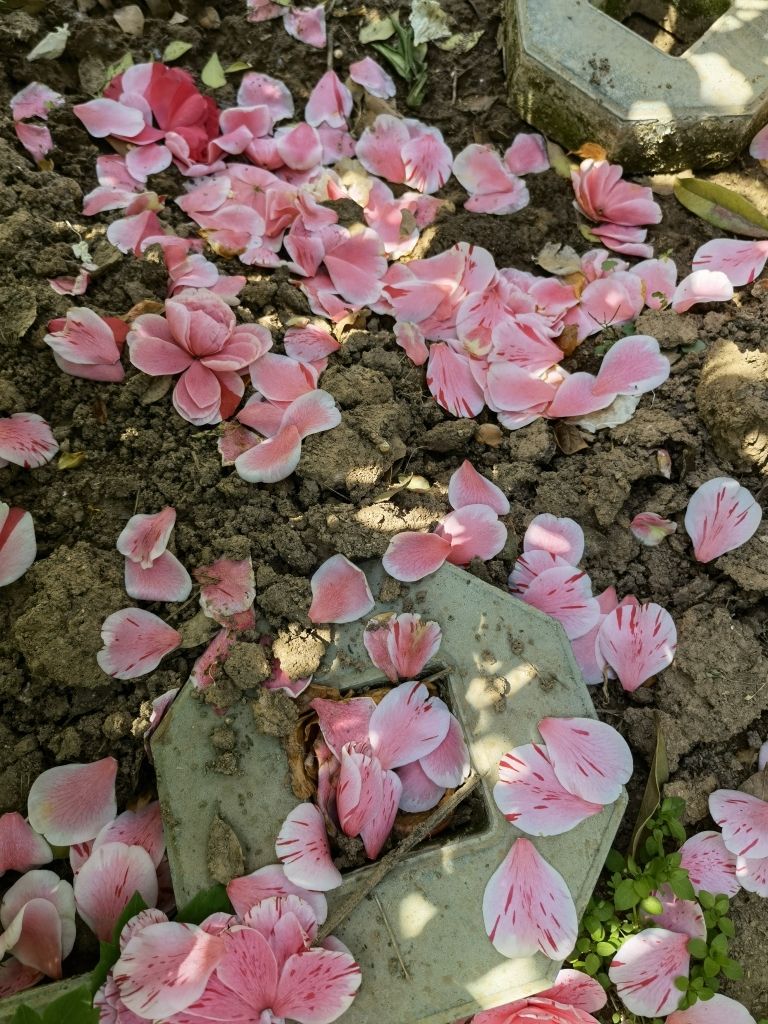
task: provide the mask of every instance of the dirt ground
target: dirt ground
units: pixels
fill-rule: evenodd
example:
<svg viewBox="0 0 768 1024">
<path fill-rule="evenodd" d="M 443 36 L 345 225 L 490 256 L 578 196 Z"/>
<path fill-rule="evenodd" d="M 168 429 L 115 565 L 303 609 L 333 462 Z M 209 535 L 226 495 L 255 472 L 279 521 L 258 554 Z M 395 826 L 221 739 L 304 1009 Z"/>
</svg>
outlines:
<svg viewBox="0 0 768 1024">
<path fill-rule="evenodd" d="M 422 374 L 395 344 L 387 319 L 370 316 L 365 330 L 353 330 L 321 380 L 343 411 L 343 426 L 305 442 L 299 468 L 289 479 L 269 487 L 250 485 L 219 464 L 216 429 L 194 428 L 171 411 L 169 398 L 130 365 L 122 385 L 95 384 L 62 374 L 42 340 L 48 321 L 80 302 L 107 316 L 122 315 L 142 299 L 163 299 L 166 278 L 159 264 L 121 256 L 103 237 L 108 217 L 82 218 L 82 195 L 95 186 L 96 144 L 71 114 L 71 104 L 89 99 L 103 85 L 106 69 L 130 49 L 136 61 L 159 58 L 171 38 L 193 44 L 178 64 L 198 72 L 214 49 L 225 65 L 238 59 L 287 82 L 299 108 L 326 66 L 326 54 L 291 40 L 279 21 L 248 25 L 242 0 L 218 0 L 219 29 L 199 27 L 203 3 L 156 0 L 141 38 L 127 37 L 100 6 L 84 17 L 71 2 L 53 1 L 40 13 L 14 11 L 0 19 L 0 309 L 0 416 L 25 409 L 47 417 L 64 452 L 83 452 L 84 460 L 74 469 L 0 470 L 0 497 L 33 513 L 39 561 L 18 583 L 0 591 L 0 811 L 23 808 L 31 781 L 48 765 L 113 755 L 120 761 L 119 799 L 134 791 L 144 770 L 143 737 L 150 699 L 185 680 L 199 649 L 179 651 L 143 679 L 123 683 L 107 678 L 95 664 L 105 615 L 128 604 L 115 539 L 131 513 L 176 506 L 175 553 L 189 569 L 219 557 L 252 555 L 257 572 L 257 606 L 288 650 L 292 626 L 308 627 L 309 575 L 337 550 L 352 558 L 382 555 L 392 533 L 428 526 L 447 510 L 445 484 L 465 456 L 508 493 L 510 541 L 500 557 L 477 570 L 503 588 L 527 521 L 539 512 L 573 517 L 586 529 L 586 567 L 598 591 L 609 585 L 666 606 L 676 620 L 680 641 L 677 659 L 658 684 L 629 696 L 614 688 L 594 695 L 601 715 L 627 735 L 638 758 L 628 821 L 641 796 L 658 722 L 666 735 L 672 773 L 669 791 L 686 799 L 690 830 L 707 825 L 706 797 L 716 787 L 738 788 L 756 769 L 757 750 L 768 731 L 768 522 L 749 545 L 706 566 L 696 563 L 682 529 L 658 548 L 641 548 L 627 528 L 635 513 L 651 510 L 680 521 L 692 489 L 713 475 L 733 475 L 758 494 L 768 472 L 768 290 L 757 284 L 732 305 L 685 315 L 645 313 L 637 332 L 655 334 L 674 362 L 671 377 L 622 428 L 602 432 L 574 455 L 562 452 L 551 423 L 539 421 L 491 447 L 475 441 L 476 421 L 455 421 L 429 397 Z M 450 10 L 465 29 L 486 26 L 478 47 L 458 58 L 430 49 L 428 89 L 419 117 L 441 129 L 454 152 L 472 141 L 507 144 L 521 125 L 506 104 L 493 0 L 453 0 Z M 440 218 L 424 256 L 466 240 L 490 249 L 498 265 L 528 269 L 546 241 L 588 248 L 578 231 L 569 183 L 550 172 L 528 177 L 532 203 L 517 215 L 496 217 L 465 213 L 455 179 L 441 193 L 458 207 Z M 759 898 L 741 895 L 732 906 L 738 938 L 733 954 L 745 965 L 746 979 L 729 990 L 757 1016 L 768 1014 L 768 916 Z M 66 94 L 68 105 L 51 113 L 53 171 L 39 172 L 13 138 L 8 100 L 34 78 Z M 285 273 L 250 273 L 238 314 L 247 320 L 270 316 L 276 328 L 308 307 Z M 719 233 L 683 210 L 672 197 L 660 197 L 665 219 L 652 233 L 657 254 L 670 253 L 684 274 L 698 245 Z M 364 53 L 357 40 L 361 7 L 337 1 L 330 19 L 333 65 L 340 71 Z M 76 303 L 52 291 L 46 278 L 77 272 L 70 246 L 84 236 L 102 270 Z M 768 210 L 768 195 L 761 169 L 748 158 L 718 178 Z M 31 65 L 22 57 L 43 33 L 67 21 L 71 32 L 65 56 Z M 436 483 L 431 491 L 378 500 L 388 484 L 406 469 Z M 580 348 L 572 367 L 595 370 L 597 337 Z M 152 180 L 157 192 L 180 193 L 176 171 Z M 233 104 L 239 74 L 214 94 L 221 106 Z M 660 475 L 656 452 L 663 447 L 672 455 L 672 479 Z M 194 601 L 172 613 L 174 626 L 195 615 Z M 161 217 L 178 226 L 184 217 L 170 202 Z M 168 27 L 171 8 L 190 16 L 185 25 Z"/>
</svg>

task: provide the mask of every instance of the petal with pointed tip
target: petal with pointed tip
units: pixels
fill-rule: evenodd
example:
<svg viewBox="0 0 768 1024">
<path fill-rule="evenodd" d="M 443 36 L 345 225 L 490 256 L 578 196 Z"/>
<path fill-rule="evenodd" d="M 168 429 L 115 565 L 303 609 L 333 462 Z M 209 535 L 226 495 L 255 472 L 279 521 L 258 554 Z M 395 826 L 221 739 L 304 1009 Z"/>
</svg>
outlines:
<svg viewBox="0 0 768 1024">
<path fill-rule="evenodd" d="M 333 70 L 328 70 L 318 81 L 312 89 L 305 108 L 305 121 L 314 127 L 322 125 L 338 128 L 346 127 L 348 117 L 352 110 L 353 102 L 352 95 Z"/>
<path fill-rule="evenodd" d="M 610 725 L 591 718 L 550 718 L 539 721 L 538 729 L 547 746 L 547 752 L 557 778 L 565 789 L 584 800 L 599 804 L 610 804 L 619 798 L 623 787 L 632 776 L 633 762 L 631 751 L 623 737 Z"/>
<path fill-rule="evenodd" d="M 702 269 L 724 273 L 732 285 L 737 287 L 752 283 L 762 272 L 768 259 L 768 243 L 761 241 L 722 238 L 711 240 L 700 247 L 693 257 L 692 266 L 694 271 Z"/>
<path fill-rule="evenodd" d="M 340 873 L 333 863 L 323 816 L 314 804 L 302 803 L 290 812 L 280 830 L 275 845 L 276 853 L 283 866 L 287 878 L 296 885 L 317 891 L 327 891 L 338 887 L 342 880 Z"/>
<path fill-rule="evenodd" d="M 674 659 L 677 643 L 677 636 L 674 622 L 668 612 L 656 603 L 621 605 L 605 617 L 598 633 L 598 644 L 601 654 L 616 673 L 624 689 L 631 693 L 650 678 L 670 665 Z"/>
<path fill-rule="evenodd" d="M 452 475 L 449 481 L 448 492 L 448 501 L 454 509 L 476 504 L 486 505 L 499 515 L 506 515 L 510 509 L 509 501 L 499 487 L 478 472 L 467 459 Z"/>
<path fill-rule="evenodd" d="M 372 610 L 374 602 L 365 574 L 344 556 L 337 554 L 326 560 L 315 572 L 310 581 L 313 598 L 308 614 L 311 621 L 317 623 L 343 623 L 355 621 Z"/>
<path fill-rule="evenodd" d="M 369 737 L 372 750 L 384 768 L 396 768 L 422 758 L 436 749 L 447 736 L 451 716 L 445 704 L 437 698 L 430 697 L 426 685 L 416 682 L 406 682 L 390 690 L 378 704 L 373 712 L 369 725 Z"/>
<path fill-rule="evenodd" d="M 394 617 L 387 622 L 385 632 L 388 659 L 395 669 L 396 678 L 411 679 L 418 677 L 428 662 L 436 654 L 441 642 L 442 634 L 438 623 L 430 621 L 423 622 L 420 615 L 405 613 Z"/>
<path fill-rule="evenodd" d="M 695 556 L 698 561 L 706 563 L 746 543 L 755 533 L 762 520 L 762 509 L 749 491 L 732 478 L 718 476 L 701 485 L 690 498 L 685 516 L 685 527 L 693 543 Z"/>
<path fill-rule="evenodd" d="M 439 569 L 447 559 L 451 549 L 450 541 L 439 535 L 405 531 L 392 538 L 382 559 L 382 564 L 389 575 L 398 580 L 408 582 L 419 580 Z"/>
<path fill-rule="evenodd" d="M 359 834 L 365 823 L 381 813 L 382 808 L 384 771 L 376 758 L 355 749 L 349 744 L 342 749 L 336 794 L 336 802 L 339 821 L 345 834 L 352 836 Z"/>
<path fill-rule="evenodd" d="M 386 770 L 381 773 L 381 797 L 374 813 L 365 819 L 360 829 L 360 833 L 368 859 L 373 860 L 379 855 L 392 830 L 401 798 L 402 786 L 401 780 L 393 770 Z"/>
<path fill-rule="evenodd" d="M 47 770 L 37 777 L 30 788 L 28 799 L 28 815 L 31 826 L 54 845 L 65 846 L 93 839 L 102 827 L 116 816 L 115 782 L 118 763 L 110 756 L 92 763 L 60 765 Z"/>
</svg>

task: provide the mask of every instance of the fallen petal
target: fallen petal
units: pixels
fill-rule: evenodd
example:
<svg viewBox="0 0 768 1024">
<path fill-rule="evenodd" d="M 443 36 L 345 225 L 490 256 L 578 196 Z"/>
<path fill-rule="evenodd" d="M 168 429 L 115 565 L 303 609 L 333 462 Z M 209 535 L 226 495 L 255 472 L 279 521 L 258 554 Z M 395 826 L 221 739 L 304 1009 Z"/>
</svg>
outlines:
<svg viewBox="0 0 768 1024">
<path fill-rule="evenodd" d="M 650 1018 L 667 1015 L 677 1008 L 681 996 L 680 990 L 674 984 L 676 978 L 689 976 L 690 957 L 687 948 L 690 936 L 659 928 L 651 928 L 631 936 L 624 942 L 610 966 L 608 975 L 625 1007 L 633 1013 Z"/>
<path fill-rule="evenodd" d="M 125 907 L 137 891 L 148 906 L 155 906 L 158 894 L 158 885 L 155 865 L 146 850 L 140 846 L 129 846 L 121 842 L 109 842 L 94 849 L 75 877 L 74 886 L 75 898 L 79 914 L 102 942 L 111 941 L 115 926 Z"/>
<path fill-rule="evenodd" d="M 342 623 L 355 621 L 369 612 L 373 608 L 374 602 L 364 573 L 344 556 L 337 554 L 326 560 L 315 572 L 310 581 L 313 598 L 308 614 L 311 621 L 317 623 Z"/>
<path fill-rule="evenodd" d="M 606 661 L 616 673 L 624 689 L 631 693 L 649 679 L 669 666 L 674 659 L 677 643 L 677 636 L 674 622 L 668 612 L 656 603 L 621 605 L 604 618 L 598 636 L 599 650 Z"/>
<path fill-rule="evenodd" d="M 744 544 L 754 535 L 762 520 L 762 509 L 749 491 L 732 478 L 717 477 L 700 486 L 690 498 L 685 516 L 685 527 L 693 543 L 695 556 L 698 561 L 706 563 Z"/>
<path fill-rule="evenodd" d="M 632 777 L 633 763 L 631 751 L 623 737 L 610 725 L 591 718 L 550 718 L 539 721 L 538 729 L 547 746 L 547 753 L 557 777 L 564 788 L 582 799 L 596 804 L 607 805 L 618 799 L 624 786 Z"/>
<path fill-rule="evenodd" d="M 108 616 L 102 625 L 101 634 L 104 646 L 97 654 L 97 662 L 104 672 L 119 679 L 129 679 L 144 675 L 154 670 L 165 655 L 178 648 L 182 640 L 181 634 L 155 615 L 145 610 L 134 608 L 124 608 Z"/>
<path fill-rule="evenodd" d="M 111 756 L 88 764 L 72 764 L 57 766 L 45 771 L 34 780 L 28 794 L 28 816 L 32 828 L 55 846 L 67 846 L 92 840 L 103 826 L 115 818 L 117 812 L 115 794 L 117 763 Z"/>
<path fill-rule="evenodd" d="M 328 891 L 341 885 L 342 877 L 332 860 L 327 832 L 322 814 L 314 804 L 302 803 L 289 813 L 279 832 L 275 845 L 276 853 L 283 866 L 287 878 L 296 885 L 317 891 Z"/>
</svg>

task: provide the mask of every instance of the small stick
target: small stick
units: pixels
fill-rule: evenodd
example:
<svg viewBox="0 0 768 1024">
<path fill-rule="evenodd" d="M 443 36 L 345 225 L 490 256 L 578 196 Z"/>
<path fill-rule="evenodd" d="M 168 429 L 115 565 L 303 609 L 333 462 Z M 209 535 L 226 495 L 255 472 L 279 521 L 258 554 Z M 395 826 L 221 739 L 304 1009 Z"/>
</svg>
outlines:
<svg viewBox="0 0 768 1024">
<path fill-rule="evenodd" d="M 401 862 L 407 853 L 425 839 L 473 792 L 480 782 L 481 776 L 473 771 L 462 786 L 453 793 L 449 799 L 435 809 L 428 819 L 416 828 L 372 868 L 359 886 L 337 909 L 328 919 L 318 934 L 317 943 L 321 942 L 339 926 L 374 888 Z"/>
<path fill-rule="evenodd" d="M 373 897 L 377 904 L 394 949 L 405 979 L 410 982 L 411 977 L 404 962 L 397 943 L 396 938 L 383 906 L 378 896 L 375 893 Z"/>
</svg>

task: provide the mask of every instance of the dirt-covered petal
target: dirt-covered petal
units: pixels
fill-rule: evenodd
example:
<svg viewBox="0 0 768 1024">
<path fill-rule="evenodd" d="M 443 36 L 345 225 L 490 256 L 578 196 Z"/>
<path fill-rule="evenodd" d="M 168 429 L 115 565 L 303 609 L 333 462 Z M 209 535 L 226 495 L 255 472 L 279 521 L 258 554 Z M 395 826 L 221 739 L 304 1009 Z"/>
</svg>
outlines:
<svg viewBox="0 0 768 1024">
<path fill-rule="evenodd" d="M 27 469 L 37 468 L 50 461 L 60 449 L 48 423 L 37 414 L 23 412 L 13 414 L 9 417 L 0 418 L 0 466 L 9 462 Z"/>
<path fill-rule="evenodd" d="M 736 877 L 737 857 L 726 848 L 721 833 L 714 831 L 703 831 L 689 838 L 680 848 L 681 866 L 688 871 L 690 880 L 696 892 L 705 891 L 715 895 L 723 894 L 731 898 L 739 891 L 739 882 Z"/>
<path fill-rule="evenodd" d="M 107 843 L 123 843 L 130 846 L 139 846 L 145 849 L 157 869 L 165 852 L 165 839 L 159 801 L 153 801 L 136 811 L 126 810 L 100 830 L 93 843 L 93 851 Z"/>
<path fill-rule="evenodd" d="M 349 743 L 353 744 L 356 750 L 363 751 L 367 745 L 370 720 L 376 706 L 374 701 L 369 697 L 364 696 L 343 700 L 330 700 L 323 698 L 315 698 L 309 706 L 316 712 L 321 731 L 328 747 L 335 757 L 340 758 L 343 747 Z"/>
<path fill-rule="evenodd" d="M 716 477 L 701 485 L 690 498 L 685 515 L 685 528 L 693 543 L 695 556 L 698 561 L 706 563 L 744 544 L 754 535 L 762 520 L 762 508 L 749 491 L 730 477 Z"/>
<path fill-rule="evenodd" d="M 392 537 L 382 560 L 383 566 L 389 575 L 398 580 L 405 582 L 417 581 L 437 571 L 447 559 L 451 549 L 450 541 L 437 534 L 427 534 L 410 531 L 406 531 Z"/>
<path fill-rule="evenodd" d="M 273 896 L 282 896 L 295 895 L 307 902 L 313 911 L 318 924 L 323 924 L 327 916 L 327 900 L 323 893 L 309 890 L 292 882 L 286 875 L 283 865 L 277 864 L 263 867 L 250 874 L 234 879 L 227 884 L 227 893 L 237 915 L 242 918 L 257 904 Z"/>
<path fill-rule="evenodd" d="M 726 848 L 736 856 L 757 859 L 768 857 L 768 802 L 746 793 L 732 790 L 719 789 L 709 796 L 709 808 L 711 816 L 722 829 L 722 835 Z"/>
<path fill-rule="evenodd" d="M 75 898 L 79 914 L 102 942 L 111 941 L 115 926 L 124 909 L 135 893 L 139 892 L 147 906 L 154 906 L 157 900 L 158 890 L 156 868 L 151 857 L 143 847 L 114 841 L 94 848 L 90 856 L 78 873 L 74 882 Z"/>
<path fill-rule="evenodd" d="M 727 996 L 717 993 L 710 999 L 705 1001 L 700 1000 L 687 1010 L 672 1012 L 667 1018 L 666 1024 L 756 1024 L 755 1018 L 742 1004 Z"/>
<path fill-rule="evenodd" d="M 442 742 L 432 751 L 420 759 L 421 768 L 434 783 L 445 788 L 457 788 L 469 774 L 471 764 L 468 750 L 459 721 L 451 714 L 448 731 Z M 440 698 L 433 698 L 436 702 Z"/>
<path fill-rule="evenodd" d="M 396 768 L 422 758 L 437 748 L 447 736 L 451 716 L 446 705 L 438 699 L 430 697 L 428 689 L 423 683 L 405 682 L 391 689 L 377 705 L 371 717 L 369 725 L 369 737 L 372 750 L 384 768 Z"/>
<path fill-rule="evenodd" d="M 575 520 L 565 517 L 558 517 L 548 513 L 535 516 L 528 525 L 523 540 L 523 548 L 525 552 L 540 550 L 562 559 L 572 566 L 577 566 L 583 557 L 584 549 L 584 536 L 582 528 Z"/>
<path fill-rule="evenodd" d="M 289 813 L 279 832 L 275 845 L 276 854 L 283 866 L 287 878 L 296 885 L 317 891 L 328 891 L 341 885 L 341 875 L 333 862 L 323 816 L 314 804 L 302 803 Z"/>
<path fill-rule="evenodd" d="M 0 815 L 0 877 L 7 871 L 25 872 L 31 868 L 49 863 L 52 858 L 51 848 L 44 838 L 36 832 L 20 813 L 14 811 Z"/>
<path fill-rule="evenodd" d="M 116 546 L 118 551 L 128 559 L 139 564 L 142 568 L 147 569 L 166 550 L 176 519 L 176 510 L 167 505 L 160 512 L 152 514 L 139 514 L 132 516 L 118 537 Z"/>
<path fill-rule="evenodd" d="M 489 880 L 483 898 L 483 915 L 487 934 L 498 952 L 512 959 L 531 956 L 538 952 L 553 960 L 561 960 L 571 952 L 577 936 L 578 924 L 573 898 L 563 878 L 538 852 L 530 840 L 519 838 L 514 841 L 508 854 Z"/>
<path fill-rule="evenodd" d="M 191 594 L 192 582 L 190 575 L 181 563 L 172 553 L 165 550 L 153 563 L 150 567 L 145 569 L 139 564 L 129 559 L 125 559 L 125 588 L 128 596 L 135 600 L 169 602 L 182 602 Z"/>
<path fill-rule="evenodd" d="M 250 556 L 242 560 L 220 559 L 206 566 L 200 567 L 194 570 L 195 578 L 200 585 L 200 605 L 206 615 L 223 625 L 227 625 L 230 618 L 251 608 L 255 598 L 255 580 L 252 562 Z"/>
<path fill-rule="evenodd" d="M 115 758 L 107 757 L 88 764 L 71 764 L 55 766 L 40 774 L 33 782 L 28 795 L 28 814 L 30 826 L 54 845 L 63 846 L 85 842 L 94 838 L 103 826 L 115 818 L 117 811 L 115 792 L 117 765 Z"/>
<path fill-rule="evenodd" d="M 649 928 L 629 937 L 620 948 L 610 966 L 608 974 L 626 1008 L 637 1015 L 652 1018 L 668 1014 L 677 1008 L 682 993 L 674 984 L 676 978 L 689 976 L 690 957 L 687 948 L 690 936 L 660 928 Z"/>
<path fill-rule="evenodd" d="M 201 996 L 213 971 L 223 958 L 225 950 L 224 941 L 220 936 L 212 935 L 195 925 L 177 922 L 168 922 L 148 926 L 135 935 L 125 947 L 113 969 L 113 975 L 123 1001 L 127 1007 L 146 1019 L 163 1018 L 185 1009 Z"/>
<path fill-rule="evenodd" d="M 623 787 L 633 775 L 633 761 L 630 748 L 619 732 L 610 725 L 591 718 L 549 718 L 539 721 L 538 729 L 547 746 L 547 752 L 557 778 L 565 789 L 584 800 L 599 804 L 610 804 L 619 798 Z"/>
<path fill-rule="evenodd" d="M 432 809 L 439 803 L 445 793 L 445 788 L 435 783 L 424 771 L 419 761 L 415 761 L 401 767 L 396 770 L 402 786 L 399 803 L 399 809 L 411 813 L 417 813 Z"/>
<path fill-rule="evenodd" d="M 515 748 L 504 755 L 499 764 L 499 780 L 493 791 L 495 802 L 506 818 L 522 831 L 533 836 L 551 836 L 563 834 L 603 809 L 602 803 L 590 803 L 569 792 L 555 774 L 547 750 L 536 744 L 526 744 Z"/>
<path fill-rule="evenodd" d="M 677 645 L 677 634 L 673 619 L 665 609 L 654 603 L 642 604 L 622 604 L 604 618 L 598 636 L 599 651 L 616 674 L 625 690 L 632 692 L 653 676 L 667 668 L 673 661 Z"/>
<path fill-rule="evenodd" d="M 338 1018 L 349 1008 L 362 981 L 360 968 L 349 953 L 316 948 L 293 956 L 286 962 L 280 976 L 276 997 L 272 1008 L 275 1014 L 297 1020 L 304 1024 L 328 1024 Z"/>
<path fill-rule="evenodd" d="M 315 572 L 310 581 L 313 598 L 308 614 L 311 621 L 315 623 L 343 623 L 355 621 L 369 612 L 373 608 L 374 602 L 366 577 L 362 570 L 343 555 L 336 554 L 324 562 Z"/>
<path fill-rule="evenodd" d="M 180 633 L 157 616 L 143 609 L 124 608 L 108 616 L 102 625 L 101 634 L 104 646 L 97 654 L 97 662 L 104 672 L 119 679 L 132 679 L 146 674 L 155 669 L 166 655 L 179 647 L 182 638 Z"/>
<path fill-rule="evenodd" d="M 592 595 L 591 581 L 586 573 L 570 566 L 557 566 L 543 571 L 533 579 L 524 593 L 520 595 L 525 602 L 556 619 L 562 624 L 568 638 L 572 640 L 584 635 L 596 624 L 600 616 L 598 601 Z"/>
</svg>

